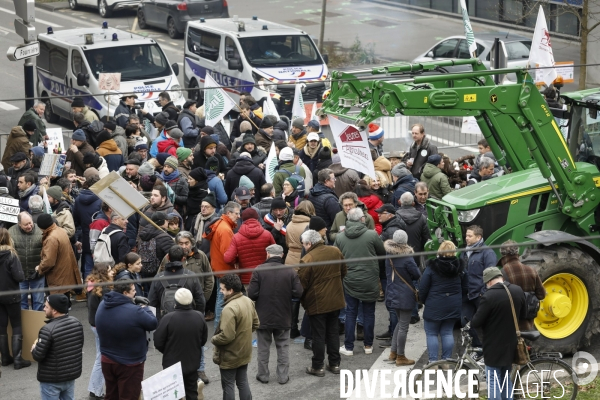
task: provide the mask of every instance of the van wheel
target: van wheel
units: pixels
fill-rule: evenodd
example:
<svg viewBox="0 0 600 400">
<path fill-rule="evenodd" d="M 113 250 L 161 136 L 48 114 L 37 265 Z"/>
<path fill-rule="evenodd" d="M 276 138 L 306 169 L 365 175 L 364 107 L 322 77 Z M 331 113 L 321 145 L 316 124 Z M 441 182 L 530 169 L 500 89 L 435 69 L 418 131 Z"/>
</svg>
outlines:
<svg viewBox="0 0 600 400">
<path fill-rule="evenodd" d="M 72 10 L 76 10 L 78 7 L 77 0 L 69 0 L 69 5 Z"/>
<path fill-rule="evenodd" d="M 148 26 L 145 19 L 145 15 L 141 7 L 140 9 L 139 7 L 137 15 L 138 21 L 138 27 L 141 29 L 146 29 Z"/>
<path fill-rule="evenodd" d="M 199 86 L 196 80 L 192 79 L 189 84 L 188 93 L 188 98 L 189 98 L 196 101 L 197 102 L 201 99 L 200 92 L 202 91 L 198 90 Z"/>
<path fill-rule="evenodd" d="M 182 33 L 177 30 L 174 19 L 170 16 L 167 22 L 167 27 L 168 33 L 170 38 L 175 39 L 182 37 Z"/>
<path fill-rule="evenodd" d="M 44 117 L 45 118 L 47 122 L 55 124 L 59 122 L 60 118 L 60 116 L 56 115 L 53 111 L 51 102 L 49 98 L 48 99 L 44 99 L 45 106 Z"/>
<path fill-rule="evenodd" d="M 99 12 L 99 13 L 102 17 L 107 18 L 111 17 L 112 13 L 112 8 L 108 6 L 106 0 L 99 0 L 98 6 Z"/>
</svg>

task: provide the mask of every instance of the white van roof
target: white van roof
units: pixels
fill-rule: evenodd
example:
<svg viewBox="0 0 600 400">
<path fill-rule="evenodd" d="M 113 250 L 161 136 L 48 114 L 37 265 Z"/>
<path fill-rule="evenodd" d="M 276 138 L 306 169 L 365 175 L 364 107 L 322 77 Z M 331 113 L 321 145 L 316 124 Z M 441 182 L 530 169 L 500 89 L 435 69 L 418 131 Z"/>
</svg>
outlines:
<svg viewBox="0 0 600 400">
<path fill-rule="evenodd" d="M 111 47 L 118 45 L 139 45 L 152 44 L 156 43 L 153 39 L 110 27 L 105 29 L 101 28 L 81 28 L 55 31 L 51 34 L 46 33 L 38 35 L 38 40 L 42 40 L 47 42 L 56 44 L 81 46 L 84 50 Z M 86 44 L 85 39 L 85 34 L 93 34 L 94 44 Z M 118 42 L 113 41 L 113 34 L 117 34 Z"/>
<path fill-rule="evenodd" d="M 267 36 L 288 35 L 306 35 L 307 33 L 301 30 L 273 22 L 260 19 L 244 18 L 238 18 L 235 22 L 233 18 L 217 18 L 213 19 L 208 19 L 204 22 L 196 21 L 189 21 L 187 26 L 202 29 L 206 29 L 215 32 L 233 34 L 240 38 L 249 37 Z M 243 22 L 245 26 L 245 31 L 239 31 L 239 22 Z M 267 29 L 263 30 L 265 24 Z"/>
</svg>

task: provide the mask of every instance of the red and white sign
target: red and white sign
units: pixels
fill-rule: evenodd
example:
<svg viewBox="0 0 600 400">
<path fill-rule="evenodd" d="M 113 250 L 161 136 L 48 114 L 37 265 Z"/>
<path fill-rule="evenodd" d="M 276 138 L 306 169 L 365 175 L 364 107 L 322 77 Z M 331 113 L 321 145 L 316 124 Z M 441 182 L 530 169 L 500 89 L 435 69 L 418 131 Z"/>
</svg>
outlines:
<svg viewBox="0 0 600 400">
<path fill-rule="evenodd" d="M 340 157 L 342 167 L 350 168 L 363 173 L 371 177 L 375 177 L 375 173 L 374 166 L 367 138 L 367 131 L 361 131 L 355 126 L 347 124 L 335 118 L 330 118 L 330 125 Z"/>
</svg>

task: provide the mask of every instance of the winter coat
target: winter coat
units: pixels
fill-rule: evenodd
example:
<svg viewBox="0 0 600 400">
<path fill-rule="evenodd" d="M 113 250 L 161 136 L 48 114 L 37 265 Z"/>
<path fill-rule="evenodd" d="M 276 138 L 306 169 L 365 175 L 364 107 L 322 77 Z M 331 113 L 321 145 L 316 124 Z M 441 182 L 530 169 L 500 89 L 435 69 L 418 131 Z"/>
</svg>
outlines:
<svg viewBox="0 0 600 400">
<path fill-rule="evenodd" d="M 168 139 L 167 138 L 164 130 L 162 131 L 161 131 L 157 138 L 153 141 L 151 146 L 150 147 L 149 153 L 151 157 L 156 157 L 159 151 L 158 150 L 158 144 L 163 141 Z M 179 145 L 181 147 L 183 147 L 183 140 L 180 140 Z"/>
<path fill-rule="evenodd" d="M 442 199 L 444 196 L 452 191 L 451 186 L 450 188 L 448 177 L 442 172 L 440 168 L 429 163 L 424 166 L 421 177 L 421 181 L 427 183 L 429 189 L 429 193 L 432 198 L 437 199 Z"/>
<path fill-rule="evenodd" d="M 247 120 L 240 116 L 233 122 L 230 137 L 231 141 L 233 141 L 243 133 L 240 130 L 240 125 L 242 121 Z M 262 122 L 262 118 L 258 116 L 251 112 L 249 116 L 250 120 L 254 123 L 251 123 L 252 131 L 253 134 L 256 134 L 258 130 L 256 127 L 260 126 Z"/>
<path fill-rule="evenodd" d="M 415 186 L 418 181 L 419 180 L 410 175 L 408 175 L 399 179 L 392 185 L 391 189 L 392 195 L 390 201 L 391 204 L 398 209 L 401 206 L 400 201 L 401 195 L 407 192 L 411 193 L 415 193 Z"/>
<path fill-rule="evenodd" d="M 212 273 L 212 269 L 207 255 L 203 252 L 193 248 L 192 253 L 187 256 L 184 265 L 185 268 L 195 274 L 204 273 Z M 197 278 L 203 291 L 206 302 L 210 299 L 214 285 L 214 277 L 211 275 L 207 275 L 203 276 L 198 276 Z M 164 271 L 165 265 L 169 262 L 168 257 L 164 257 L 160 265 L 158 272 Z"/>
<path fill-rule="evenodd" d="M 460 258 L 464 261 L 467 266 L 468 286 L 468 300 L 472 300 L 481 296 L 485 291 L 485 285 L 483 282 L 483 272 L 485 268 L 497 265 L 497 257 L 495 252 L 491 249 L 482 249 L 482 247 L 486 245 L 482 239 L 475 247 L 466 249 L 461 253 Z M 470 257 L 467 255 L 468 251 L 471 251 Z"/>
<path fill-rule="evenodd" d="M 388 159 L 383 156 L 380 156 L 373 161 L 374 165 L 374 170 L 376 171 L 380 171 L 385 174 L 388 180 L 388 182 L 392 182 L 392 178 L 391 171 L 392 168 L 391 163 Z"/>
<path fill-rule="evenodd" d="M 334 242 L 336 238 L 340 233 L 341 226 L 346 226 L 347 220 L 347 213 L 343 210 L 336 214 L 334 221 L 330 229 L 329 233 L 329 237 L 332 242 Z M 367 213 L 365 205 L 359 201 L 358 206 L 363 210 L 365 217 L 365 224 L 368 229 L 375 230 L 375 223 L 371 215 Z"/>
<path fill-rule="evenodd" d="M 264 171 L 254 165 L 252 160 L 242 157 L 237 160 L 233 165 L 233 166 L 227 173 L 224 185 L 225 192 L 230 199 L 235 190 L 239 185 L 240 178 L 245 175 L 254 183 L 256 191 L 256 199 L 260 201 L 260 188 L 266 183 Z"/>
<path fill-rule="evenodd" d="M 124 158 L 120 149 L 112 138 L 101 143 L 98 147 L 96 151 L 99 155 L 103 157 L 106 162 L 108 170 L 111 172 L 114 171 L 118 171 L 124 163 Z"/>
<path fill-rule="evenodd" d="M 66 153 L 66 162 L 71 162 L 71 168 L 75 170 L 77 176 L 83 176 L 84 171 L 87 169 L 83 161 L 83 156 L 88 153 L 94 153 L 95 151 L 93 147 L 87 142 L 83 142 L 80 148 L 79 146 L 77 152 L 74 152 L 69 148 Z"/>
<path fill-rule="evenodd" d="M 175 244 L 173 238 L 169 234 L 162 230 L 158 229 L 152 225 L 148 224 L 140 230 L 137 247 L 139 250 L 140 246 L 140 241 L 149 241 L 154 238 L 156 242 L 156 256 L 160 262 L 168 253 L 170 248 Z"/>
<path fill-rule="evenodd" d="M 365 224 L 359 221 L 347 221 L 346 229 L 337 235 L 334 246 L 339 248 L 345 259 L 349 259 L 381 256 L 386 254 L 383 243 L 375 231 L 367 228 Z M 358 262 L 348 262 L 348 272 L 343 281 L 344 285 L 344 292 L 353 297 L 365 302 L 375 302 L 379 296 L 379 263 L 376 259 Z"/>
<path fill-rule="evenodd" d="M 94 121 L 99 121 L 99 119 L 97 115 L 87 106 L 84 106 L 82 111 L 85 121 L 87 121 L 91 123 Z"/>
<path fill-rule="evenodd" d="M 43 232 L 35 223 L 31 233 L 25 233 L 18 224 L 11 227 L 8 231 L 14 243 L 15 250 L 19 258 L 25 279 L 28 279 L 35 271 L 35 267 L 40 264 L 42 247 L 42 238 Z"/>
<path fill-rule="evenodd" d="M 179 177 L 173 179 L 168 182 L 165 182 L 173 191 L 175 195 L 175 207 L 182 216 L 184 212 L 184 208 L 187 204 L 189 191 L 189 187 L 188 183 L 186 179 L 180 175 Z"/>
<path fill-rule="evenodd" d="M 30 138 L 20 126 L 14 126 L 11 130 L 7 140 L 1 162 L 4 168 L 4 170 L 8 170 L 12 165 L 10 158 L 15 154 L 19 152 L 25 153 L 25 155 L 29 155 L 29 150 L 31 149 Z"/>
<path fill-rule="evenodd" d="M 265 216 L 262 223 L 265 227 L 266 230 L 270 232 L 274 239 L 275 243 L 283 247 L 284 251 L 284 259 L 287 252 L 286 236 L 287 234 L 287 226 L 291 220 L 293 216 L 293 209 L 288 207 L 284 213 L 283 219 L 281 218 L 283 222 L 283 226 L 281 230 L 277 230 L 274 225 L 278 219 L 269 213 Z"/>
<path fill-rule="evenodd" d="M 24 123 L 30 120 L 34 121 L 36 125 L 36 129 L 34 135 L 30 139 L 31 143 L 36 146 L 43 141 L 46 135 L 46 127 L 44 122 L 40 116 L 37 113 L 33 107 L 32 107 L 23 114 L 17 124 L 19 126 L 23 126 Z"/>
<path fill-rule="evenodd" d="M 164 204 L 155 208 L 150 205 L 146 206 L 142 211 L 150 220 L 152 216 L 155 212 L 160 211 L 164 212 L 165 214 L 176 213 L 178 214 L 170 200 L 167 198 Z M 145 226 L 150 224 L 145 218 L 140 218 L 140 229 Z"/>
<path fill-rule="evenodd" d="M 392 240 L 394 232 L 400 229 L 406 231 L 407 226 L 403 219 L 399 218 L 398 216 L 394 215 L 392 218 L 382 223 L 382 231 L 380 235 L 381 240 L 384 242 L 387 240 Z"/>
<path fill-rule="evenodd" d="M 40 191 L 40 187 L 36 185 L 33 185 L 31 190 L 28 192 L 22 197 L 15 197 L 19 199 L 19 204 L 21 211 L 26 211 L 30 212 L 29 205 L 29 200 L 32 196 L 37 195 L 38 195 Z"/>
<path fill-rule="evenodd" d="M 78 266 L 72 246 L 66 232 L 55 224 L 52 224 L 49 228 L 43 231 L 42 242 L 41 260 L 38 269 L 38 273 L 46 277 L 46 282 L 51 294 L 58 294 L 65 293 L 65 290 L 52 290 L 52 287 L 59 286 L 75 285 L 82 283 Z"/>
<path fill-rule="evenodd" d="M 423 316 L 425 320 L 432 321 L 442 321 L 451 319 L 458 320 L 461 318 L 462 294 L 467 292 L 467 276 L 464 263 L 456 257 L 438 257 L 429 261 L 419 283 L 419 299 L 425 306 Z"/>
<path fill-rule="evenodd" d="M 196 373 L 202 356 L 202 348 L 206 343 L 208 335 L 208 327 L 202 313 L 192 309 L 191 305 L 184 306 L 177 304 L 174 311 L 169 313 L 162 318 L 157 329 L 154 333 L 154 347 L 163 354 L 162 361 L 163 370 L 181 361 L 182 374 Z"/>
<path fill-rule="evenodd" d="M 73 238 L 76 232 L 75 224 L 69 203 L 63 198 L 57 205 L 51 205 L 53 217 L 59 227 L 63 228 L 67 234 L 69 238 Z"/>
<path fill-rule="evenodd" d="M 519 286 L 508 283 L 496 283 L 483 294 L 476 312 L 471 321 L 471 328 L 481 328 L 483 332 L 483 352 L 486 366 L 511 368 L 517 343 L 516 331 L 509 297 L 503 285 L 509 289 L 512 298 L 517 319 L 524 319 L 526 309 L 524 292 Z"/>
<path fill-rule="evenodd" d="M 307 143 L 307 134 L 306 129 L 303 129 L 300 133 L 296 134 L 290 134 L 288 138 L 288 142 L 293 143 L 295 147 L 298 151 L 302 150 Z"/>
<path fill-rule="evenodd" d="M 303 247 L 301 241 L 301 236 L 307 228 L 310 221 L 310 217 L 303 215 L 298 215 L 294 214 L 290 223 L 286 227 L 286 243 L 288 251 L 285 261 L 285 265 L 296 265 L 300 263 L 301 255 Z"/>
<path fill-rule="evenodd" d="M 114 140 L 121 152 L 125 160 L 128 156 L 128 148 L 127 139 L 125 131 L 122 127 L 117 125 L 115 129 L 111 134 L 112 139 Z"/>
<path fill-rule="evenodd" d="M 430 236 L 426 217 L 418 211 L 413 206 L 405 206 L 399 208 L 396 212 L 396 217 L 401 219 L 405 222 L 406 226 L 405 230 L 408 236 L 408 245 L 412 247 L 415 252 L 419 252 L 423 251 L 425 245 Z"/>
<path fill-rule="evenodd" d="M 285 179 L 289 177 L 296 172 L 296 165 L 293 164 L 293 162 L 289 161 L 280 164 L 274 175 L 273 180 L 273 188 L 274 186 L 276 196 L 280 196 L 283 190 L 283 184 Z M 298 174 L 304 178 L 306 178 L 306 174 L 303 168 L 298 168 Z M 282 171 L 284 170 L 290 172 L 290 174 Z"/>
<path fill-rule="evenodd" d="M 253 151 L 249 153 L 252 159 L 253 164 L 258 167 L 260 164 L 264 163 L 268 155 L 266 151 L 266 150 L 261 147 L 256 147 Z M 232 159 L 238 159 L 241 153 L 243 152 L 247 152 L 241 145 L 237 150 L 232 156 Z"/>
<path fill-rule="evenodd" d="M 312 173 L 313 181 L 318 181 L 318 172 L 323 169 L 329 168 L 332 164 L 332 161 L 329 157 L 329 159 L 319 160 L 318 161 L 315 166 L 314 170 L 312 170 Z"/>
<path fill-rule="evenodd" d="M 215 193 L 216 198 L 218 207 L 216 209 L 217 212 L 221 210 L 222 206 L 223 206 L 228 202 L 228 198 L 226 193 L 224 189 L 224 184 L 222 180 L 218 177 L 216 175 L 214 171 L 206 170 L 205 171 L 207 175 L 208 187 L 210 191 Z"/>
<path fill-rule="evenodd" d="M 311 246 L 306 255 L 300 261 L 301 264 L 307 264 L 326 261 L 331 262 L 325 269 L 323 266 L 313 266 L 300 268 L 298 272 L 299 278 L 304 290 L 301 300 L 302 305 L 309 316 L 328 313 L 334 311 L 338 311 L 346 306 L 345 301 L 343 284 L 342 282 L 347 273 L 347 267 L 343 260 L 344 258 L 341 251 L 335 247 L 325 245 L 321 242 Z"/>
<path fill-rule="evenodd" d="M 7 291 L 17 291 L 20 289 L 19 282 L 22 282 L 25 278 L 21 263 L 18 256 L 12 252 L 9 246 L 3 245 L 0 248 L 0 293 Z M 12 295 L 0 295 L 0 304 L 11 304 L 20 303 L 21 299 L 21 294 L 14 294 Z"/>
<path fill-rule="evenodd" d="M 148 297 L 150 305 L 157 309 L 157 315 L 160 315 L 162 307 L 162 297 L 165 289 L 163 283 L 164 281 L 167 286 L 175 284 L 179 286 L 179 282 L 183 280 L 185 275 L 193 275 L 192 272 L 183 267 L 183 263 L 179 261 L 175 262 L 170 262 L 165 265 L 165 270 L 157 274 L 155 278 L 165 278 L 153 280 Z M 185 278 L 182 287 L 188 289 L 191 293 L 193 297 L 192 305 L 195 310 L 204 313 L 206 302 L 203 290 L 197 277 L 191 276 Z"/>
<path fill-rule="evenodd" d="M 272 267 L 281 266 L 283 262 L 281 257 L 271 257 L 253 271 L 251 280 L 247 289 L 248 297 L 255 302 L 256 309 L 260 322 L 259 329 L 278 329 L 285 330 L 291 328 L 291 323 L 292 311 L 290 305 L 291 299 L 299 299 L 303 293 L 303 289 L 296 271 L 292 269 L 283 269 L 262 271 L 266 267 Z"/>
<path fill-rule="evenodd" d="M 176 121 L 177 121 L 180 110 L 176 107 L 172 101 L 169 101 L 167 104 L 162 107 L 162 111 L 168 113 L 169 115 L 169 120 Z"/>
<path fill-rule="evenodd" d="M 252 207 L 256 208 L 259 212 L 259 215 L 261 223 L 262 223 L 263 227 L 267 228 L 268 226 L 264 221 L 264 217 L 268 214 L 270 213 L 273 199 L 273 197 L 264 197 Z"/>
<path fill-rule="evenodd" d="M 413 281 L 419 280 L 421 274 L 419 269 L 413 258 L 407 256 L 400 258 L 389 258 L 385 260 L 386 270 L 387 286 L 385 292 L 385 299 L 386 307 L 395 310 L 413 310 L 416 304 L 416 297 L 413 290 L 417 290 L 413 285 Z M 392 240 L 389 240 L 384 243 L 386 253 L 391 256 L 398 255 L 409 255 L 413 253 L 412 249 L 409 245 L 398 244 Z M 398 276 L 392 268 L 411 286 L 407 286 Z"/>
<path fill-rule="evenodd" d="M 12 166 L 7 170 L 6 175 L 9 180 L 9 194 L 14 198 L 19 198 L 18 193 L 19 192 L 17 184 L 18 182 L 18 178 L 24 174 L 32 169 L 31 161 L 27 159 L 25 164 L 20 170 L 15 170 Z"/>
<path fill-rule="evenodd" d="M 259 319 L 253 302 L 241 293 L 235 293 L 225 298 L 221 318 L 211 342 L 216 347 L 217 357 L 220 361 L 219 366 L 220 369 L 234 369 L 246 365 L 251 361 L 252 355 L 252 334 L 259 326 Z"/>
<path fill-rule="evenodd" d="M 191 149 L 195 146 L 199 133 L 199 118 L 193 113 L 188 109 L 183 109 L 180 113 L 177 119 L 178 126 L 182 130 L 183 134 L 183 138 L 184 146 Z"/>
<path fill-rule="evenodd" d="M 106 294 L 99 306 L 96 315 L 96 328 L 100 343 L 100 351 L 102 355 L 119 364 L 131 365 L 145 362 L 148 348 L 148 343 L 146 339 L 146 332 L 151 332 L 157 328 L 158 322 L 149 307 L 141 307 L 133 303 L 132 299 L 120 293 L 112 291 Z M 120 329 L 115 329 L 116 325 Z"/>
<path fill-rule="evenodd" d="M 80 377 L 82 372 L 82 361 L 83 355 L 84 333 L 82 324 L 75 317 L 67 315 L 62 316 L 47 320 L 45 325 L 39 330 L 37 342 L 31 354 L 33 359 L 38 362 L 37 381 L 45 383 L 59 383 L 71 381 Z"/>
<path fill-rule="evenodd" d="M 256 143 L 256 146 L 259 146 L 265 149 L 270 149 L 272 144 L 274 140 L 273 136 L 266 133 L 263 129 L 259 129 L 257 133 L 254 135 Z"/>
<path fill-rule="evenodd" d="M 429 138 L 425 136 L 422 140 L 420 145 L 418 147 L 414 141 L 409 150 L 404 157 L 404 161 L 408 160 L 409 158 L 413 158 L 413 162 L 412 166 L 410 170 L 412 174 L 416 179 L 420 179 L 421 174 L 424 166 L 427 162 L 428 157 L 432 155 L 438 154 L 438 150 L 436 146 L 431 143 Z"/>
<path fill-rule="evenodd" d="M 89 254 L 91 253 L 90 246 L 90 225 L 93 220 L 93 216 L 101 209 L 102 201 L 95 193 L 88 189 L 83 189 L 75 201 L 73 209 L 73 217 L 75 226 L 81 229 L 82 253 Z"/>
<path fill-rule="evenodd" d="M 177 157 L 177 156 L 176 152 L 179 146 L 175 140 L 171 138 L 166 139 L 157 144 L 158 153 L 167 153 L 175 157 Z"/>
<path fill-rule="evenodd" d="M 188 192 L 186 204 L 187 218 L 194 218 L 201 210 L 201 204 L 204 198 L 208 195 L 209 191 L 208 182 L 205 180 L 197 182 L 194 186 L 188 188 Z"/>
<path fill-rule="evenodd" d="M 372 194 L 373 195 L 359 197 L 359 201 L 361 201 L 365 206 L 369 215 L 373 218 L 374 224 L 374 228 L 378 234 L 381 234 L 382 230 L 381 222 L 380 224 L 379 220 L 379 216 L 375 210 L 384 205 L 380 198 L 376 195 Z"/>
<path fill-rule="evenodd" d="M 122 228 L 112 223 L 102 231 L 106 234 L 110 234 L 111 232 L 118 231 L 111 236 L 110 237 L 111 245 L 110 249 L 112 257 L 114 260 L 115 264 L 117 264 L 124 261 L 125 256 L 129 253 L 131 249 L 128 242 L 128 239 Z"/>
<path fill-rule="evenodd" d="M 329 167 L 333 172 L 336 179 L 335 186 L 335 192 L 338 197 L 347 192 L 353 192 L 356 185 L 360 178 L 358 174 L 355 170 L 348 168 L 342 167 L 340 163 L 332 163 Z"/>
<path fill-rule="evenodd" d="M 338 212 L 342 211 L 342 208 L 338 201 L 338 197 L 335 191 L 318 182 L 310 191 L 308 198 L 308 200 L 312 202 L 314 206 L 316 215 L 322 218 L 325 222 L 328 229 L 332 226 Z"/>
<path fill-rule="evenodd" d="M 122 100 L 121 100 L 115 110 L 113 115 L 115 119 L 116 124 L 121 127 L 125 129 L 129 122 L 129 118 L 131 114 L 135 114 L 135 110 L 133 110 Z"/>
<path fill-rule="evenodd" d="M 109 171 L 107 161 L 102 157 L 100 157 L 101 163 L 99 167 L 97 168 L 99 172 L 99 175 L 100 179 L 101 179 L 107 176 L 111 171 Z"/>
<path fill-rule="evenodd" d="M 116 281 L 122 278 L 127 278 L 132 280 L 134 284 L 134 287 L 136 291 L 136 296 L 144 296 L 144 291 L 142 285 L 139 281 L 141 277 L 140 273 L 136 273 L 132 272 L 127 269 L 122 269 L 114 276 L 113 280 Z"/>
<path fill-rule="evenodd" d="M 299 156 L 303 163 L 308 166 L 312 173 L 317 170 L 317 165 L 319 161 L 319 155 L 324 146 L 320 142 L 318 147 L 314 152 L 312 157 L 310 156 L 309 147 L 308 143 L 300 152 Z"/>
<path fill-rule="evenodd" d="M 233 269 L 233 266 L 225 261 L 224 256 L 231 244 L 234 235 L 233 230 L 237 224 L 226 215 L 222 215 L 219 220 L 213 223 L 203 235 L 202 238 L 210 241 L 210 247 L 211 265 L 215 274 L 215 276 L 220 278 Z"/>
<path fill-rule="evenodd" d="M 234 234 L 233 238 L 229 247 L 224 255 L 224 262 L 232 265 L 237 262 L 240 270 L 251 270 L 248 272 L 239 275 L 243 285 L 249 284 L 252 276 L 252 270 L 264 262 L 267 256 L 266 247 L 276 242 L 270 232 L 264 229 L 258 220 L 252 218 L 244 221 L 238 232 Z"/>
<path fill-rule="evenodd" d="M 193 158 L 194 156 L 193 168 L 199 168 L 197 167 L 205 168 L 206 163 L 208 159 L 206 155 L 203 151 L 199 150 L 198 145 L 194 149 Z M 227 169 L 228 163 L 222 155 L 217 152 L 213 155 L 216 158 L 219 164 L 219 170 L 214 172 L 220 173 L 224 173 Z M 201 139 L 201 144 L 204 139 L 208 137 L 212 140 L 209 136 L 206 136 Z"/>
<path fill-rule="evenodd" d="M 103 298 L 106 293 L 110 292 L 110 290 L 106 285 L 102 289 L 101 296 L 98 296 L 95 292 L 93 285 L 93 282 L 87 281 L 86 293 L 88 312 L 88 322 L 90 326 L 95 327 L 95 318 L 97 311 L 99 305 Z M 115 279 L 115 280 L 120 279 L 120 277 Z M 143 296 L 143 293 L 140 295 Z"/>
</svg>

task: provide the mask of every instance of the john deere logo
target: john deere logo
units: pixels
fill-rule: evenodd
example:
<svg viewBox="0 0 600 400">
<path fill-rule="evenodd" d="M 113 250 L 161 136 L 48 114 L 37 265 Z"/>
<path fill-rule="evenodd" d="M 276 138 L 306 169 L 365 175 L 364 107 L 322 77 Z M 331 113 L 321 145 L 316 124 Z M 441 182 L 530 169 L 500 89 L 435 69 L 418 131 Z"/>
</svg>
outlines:
<svg viewBox="0 0 600 400">
<path fill-rule="evenodd" d="M 493 103 L 497 102 L 498 98 L 497 95 L 493 94 L 494 95 L 491 95 L 490 99 L 492 103 Z"/>
<path fill-rule="evenodd" d="M 206 96 L 205 101 L 206 107 L 206 119 L 210 120 L 218 118 L 224 110 L 224 106 L 225 100 L 223 93 L 218 89 L 211 89 L 206 91 Z"/>
</svg>

